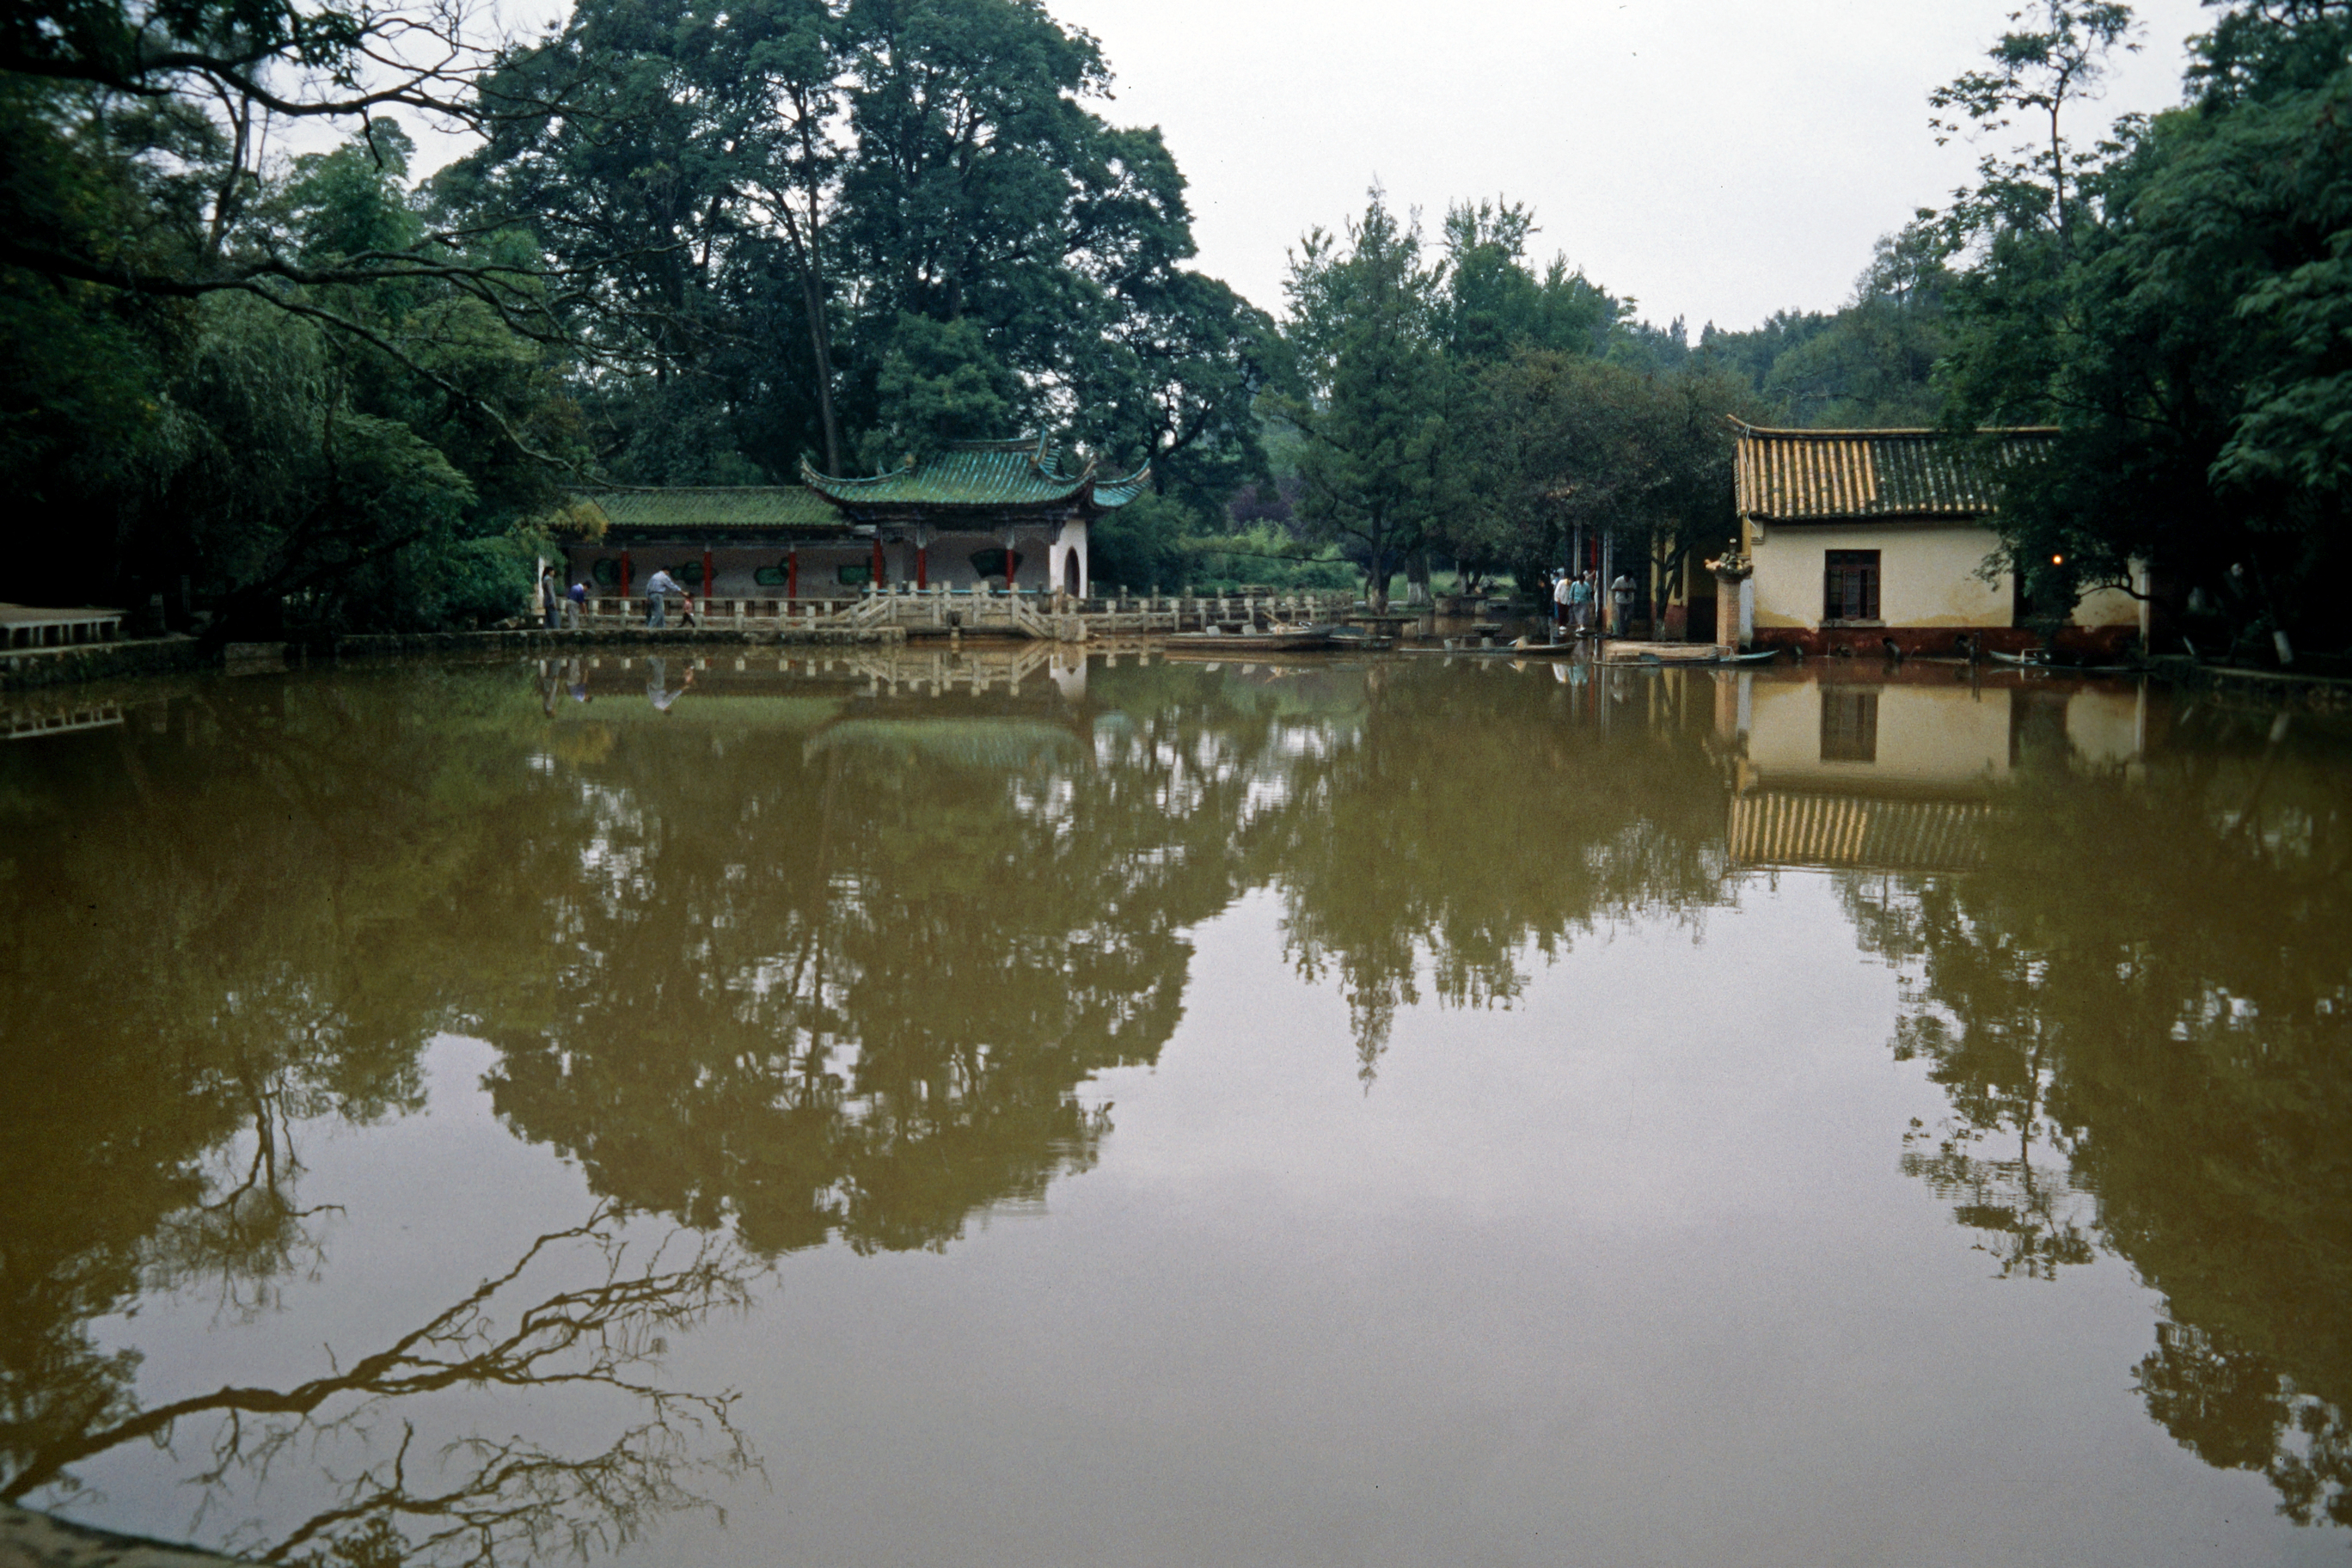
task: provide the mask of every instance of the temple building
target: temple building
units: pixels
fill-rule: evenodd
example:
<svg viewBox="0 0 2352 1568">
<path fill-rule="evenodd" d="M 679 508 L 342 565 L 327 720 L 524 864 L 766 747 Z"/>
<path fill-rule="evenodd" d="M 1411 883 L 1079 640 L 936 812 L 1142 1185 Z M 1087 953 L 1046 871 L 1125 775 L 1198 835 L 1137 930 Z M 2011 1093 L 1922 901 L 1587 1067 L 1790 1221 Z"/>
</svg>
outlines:
<svg viewBox="0 0 2352 1568">
<path fill-rule="evenodd" d="M 1979 572 L 2000 543 L 1994 524 L 2004 472 L 2042 457 L 2056 432 L 2041 427 L 1987 432 L 1992 442 L 1966 442 L 1933 429 L 1825 430 L 1765 428 L 1736 421 L 1735 499 L 1742 552 L 1752 566 L 1745 625 L 1758 646 L 1794 646 L 1816 655 L 1841 644 L 1875 653 L 1887 639 L 1909 652 L 1948 652 L 1962 633 L 2010 650 L 2036 640 L 2012 574 L 2003 571 L 1989 581 Z M 2143 632 L 2141 602 L 2111 588 L 2089 592 L 2074 607 L 2063 640 L 2112 647 Z"/>
<path fill-rule="evenodd" d="M 603 537 L 568 549 L 568 574 L 601 595 L 637 594 L 656 569 L 667 569 L 693 593 L 721 598 L 831 598 L 860 595 L 869 584 L 1047 592 L 1058 587 L 1076 597 L 1091 594 L 1087 529 L 1096 519 L 1143 493 L 1149 468 L 1118 478 L 1100 478 L 1096 461 L 1074 461 L 1048 439 L 950 443 L 928 460 L 867 478 L 827 477 L 803 462 L 802 486 L 695 488 L 616 492 L 594 498 L 608 522 Z"/>
</svg>

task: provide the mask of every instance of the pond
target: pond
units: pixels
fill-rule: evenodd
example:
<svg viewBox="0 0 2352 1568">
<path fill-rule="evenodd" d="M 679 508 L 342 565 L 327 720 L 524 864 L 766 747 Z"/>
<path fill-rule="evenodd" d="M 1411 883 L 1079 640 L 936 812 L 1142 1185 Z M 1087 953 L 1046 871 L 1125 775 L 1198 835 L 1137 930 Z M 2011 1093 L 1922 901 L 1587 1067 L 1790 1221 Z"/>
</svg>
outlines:
<svg viewBox="0 0 2352 1568">
<path fill-rule="evenodd" d="M 318 1564 L 590 1560 L 684 1564 L 2342 1563 L 2352 1511 L 2352 725 L 2132 683 L 1874 662 L 1730 672 L 1400 657 L 1222 665 L 1044 648 L 301 669 L 126 689 L 0 749 L 0 1495 L 100 1526 Z"/>
</svg>

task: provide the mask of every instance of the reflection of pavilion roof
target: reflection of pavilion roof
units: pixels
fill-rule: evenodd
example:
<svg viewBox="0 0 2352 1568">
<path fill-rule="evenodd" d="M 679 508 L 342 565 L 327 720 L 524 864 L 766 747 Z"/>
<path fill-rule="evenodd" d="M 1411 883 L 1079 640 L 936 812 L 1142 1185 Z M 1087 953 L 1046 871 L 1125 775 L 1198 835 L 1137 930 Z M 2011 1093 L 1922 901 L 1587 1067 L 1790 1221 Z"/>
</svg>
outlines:
<svg viewBox="0 0 2352 1568">
<path fill-rule="evenodd" d="M 1780 429 L 1749 426 L 1735 419 L 1739 431 L 1735 461 L 1736 506 L 1743 516 L 1782 521 L 1823 521 L 1864 519 L 1969 519 L 1994 511 L 2007 472 L 2047 455 L 2055 428 L 2032 427 L 1981 431 L 1976 440 L 1931 429 Z"/>
<path fill-rule="evenodd" d="M 803 460 L 801 472 L 810 489 L 860 520 L 941 512 L 1070 511 L 1096 512 L 1123 505 L 1140 493 L 1149 477 L 1149 467 L 1118 479 L 1097 478 L 1097 464 L 1090 458 L 1075 475 L 1062 471 L 1060 448 L 1042 438 L 950 443 L 924 462 L 868 478 L 842 478 L 821 475 Z"/>
<path fill-rule="evenodd" d="M 1734 863 L 1906 871 L 1962 871 L 1980 866 L 1993 808 L 1987 800 L 1893 799 L 1828 794 L 1798 794 L 1767 790 L 1732 795 L 1727 833 L 1729 853 Z"/>
<path fill-rule="evenodd" d="M 898 761 L 923 759 L 996 771 L 1020 771 L 1039 763 L 1072 757 L 1081 750 L 1080 739 L 1066 729 L 1045 722 L 1021 719 L 913 720 L 855 719 L 834 724 L 810 739 L 803 748 L 804 756 L 836 750 L 863 752 Z"/>
</svg>

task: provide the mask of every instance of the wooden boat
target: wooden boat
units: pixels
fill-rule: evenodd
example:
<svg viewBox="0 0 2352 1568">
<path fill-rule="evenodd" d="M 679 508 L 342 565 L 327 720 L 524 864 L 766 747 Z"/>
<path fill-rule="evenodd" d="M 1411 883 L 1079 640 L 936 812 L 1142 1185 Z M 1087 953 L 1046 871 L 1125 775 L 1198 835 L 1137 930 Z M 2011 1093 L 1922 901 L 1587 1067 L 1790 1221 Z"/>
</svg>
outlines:
<svg viewBox="0 0 2352 1568">
<path fill-rule="evenodd" d="M 1168 650 L 1239 658 L 1253 653 L 1324 648 L 1334 645 L 1334 629 L 1327 626 L 1267 631 L 1234 633 L 1214 632 L 1170 634 L 1161 640 Z"/>
<path fill-rule="evenodd" d="M 2046 650 L 2035 649 L 2021 654 L 2012 654 L 1996 650 L 1987 650 L 1990 659 L 2007 666 L 2059 674 L 2080 676 L 2138 674 L 2135 667 L 2127 665 L 2096 665 L 2066 661 L 2055 658 Z"/>
<path fill-rule="evenodd" d="M 1718 666 L 1753 666 L 1772 663 L 1780 658 L 1780 649 L 1761 649 L 1748 652 L 1720 656 L 1707 662 Z"/>
</svg>

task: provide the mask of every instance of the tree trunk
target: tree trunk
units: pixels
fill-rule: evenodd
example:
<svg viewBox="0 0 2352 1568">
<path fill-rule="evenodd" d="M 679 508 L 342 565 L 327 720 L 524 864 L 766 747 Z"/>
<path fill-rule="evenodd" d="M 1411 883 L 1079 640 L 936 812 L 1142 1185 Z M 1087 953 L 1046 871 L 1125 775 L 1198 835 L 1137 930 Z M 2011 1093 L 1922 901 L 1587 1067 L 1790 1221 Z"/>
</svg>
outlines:
<svg viewBox="0 0 2352 1568">
<path fill-rule="evenodd" d="M 1406 563 L 1408 582 L 1406 601 L 1409 607 L 1423 606 L 1431 602 L 1431 585 L 1432 569 L 1429 551 L 1424 548 L 1409 553 Z"/>
</svg>

